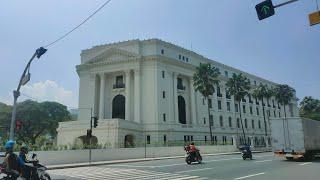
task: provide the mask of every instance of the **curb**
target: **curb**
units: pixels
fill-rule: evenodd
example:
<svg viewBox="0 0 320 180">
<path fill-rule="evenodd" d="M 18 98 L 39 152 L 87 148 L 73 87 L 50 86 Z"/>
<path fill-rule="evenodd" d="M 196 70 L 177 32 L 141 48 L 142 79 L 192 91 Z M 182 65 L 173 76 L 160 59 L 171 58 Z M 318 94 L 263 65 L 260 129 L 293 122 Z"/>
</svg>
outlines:
<svg viewBox="0 0 320 180">
<path fill-rule="evenodd" d="M 161 160 L 170 159 L 174 159 L 185 158 L 185 156 L 171 156 L 167 157 L 161 157 L 151 158 L 133 159 L 120 160 L 104 161 L 98 161 L 89 163 L 81 163 L 69 164 L 53 165 L 47 166 L 47 169 L 50 170 L 60 169 L 69 168 L 85 167 L 92 166 L 111 165 L 114 164 L 128 163 L 141 162 L 148 161 Z M 210 154 L 204 154 L 201 156 L 209 156 L 228 155 L 241 154 L 241 152 L 237 152 L 220 153 Z M 272 151 L 251 151 L 254 153 L 261 153 L 270 152 Z"/>
</svg>

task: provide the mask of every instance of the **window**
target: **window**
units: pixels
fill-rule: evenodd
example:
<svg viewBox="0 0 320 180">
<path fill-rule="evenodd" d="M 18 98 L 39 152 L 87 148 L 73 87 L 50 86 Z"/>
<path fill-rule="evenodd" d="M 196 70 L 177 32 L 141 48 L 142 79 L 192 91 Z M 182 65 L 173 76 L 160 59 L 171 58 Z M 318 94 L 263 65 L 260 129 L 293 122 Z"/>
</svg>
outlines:
<svg viewBox="0 0 320 180">
<path fill-rule="evenodd" d="M 211 126 L 214 126 L 213 115 L 210 114 L 209 117 L 209 121 Z"/>
<path fill-rule="evenodd" d="M 237 118 L 237 128 L 240 128 L 240 120 L 241 119 Z"/>
<path fill-rule="evenodd" d="M 162 71 L 162 78 L 165 78 L 165 71 Z"/>
<path fill-rule="evenodd" d="M 223 144 L 226 144 L 227 140 L 227 137 L 225 136 L 223 136 Z"/>
<path fill-rule="evenodd" d="M 245 118 L 245 128 L 248 128 L 247 118 L 246 120 Z"/>
<path fill-rule="evenodd" d="M 223 127 L 223 117 L 221 115 L 219 119 L 220 119 L 220 127 Z"/>
<path fill-rule="evenodd" d="M 207 136 L 205 136 L 205 142 L 207 142 Z"/>
<path fill-rule="evenodd" d="M 254 81 L 254 85 L 257 85 L 257 83 L 255 79 Z"/>
<path fill-rule="evenodd" d="M 181 55 L 179 53 L 179 61 L 181 59 Z"/>
<path fill-rule="evenodd" d="M 186 58 L 186 62 L 189 62 L 189 60 L 187 56 Z"/>
<path fill-rule="evenodd" d="M 226 97 L 227 99 L 231 99 L 230 92 L 229 94 L 228 90 L 226 90 Z"/>
<path fill-rule="evenodd" d="M 250 113 L 252 116 L 253 113 L 252 106 L 250 106 Z"/>
<path fill-rule="evenodd" d="M 252 121 L 252 129 L 256 128 L 255 127 L 255 124 L 253 119 Z"/>
<path fill-rule="evenodd" d="M 185 57 L 183 55 L 182 58 L 183 62 L 185 59 Z"/>
<path fill-rule="evenodd" d="M 256 109 L 257 116 L 259 116 L 259 108 L 257 106 Z"/>
<path fill-rule="evenodd" d="M 164 144 L 166 144 L 167 140 L 167 138 L 165 134 L 163 137 Z"/>
<path fill-rule="evenodd" d="M 276 111 L 274 109 L 273 113 L 274 111 L 274 117 L 276 117 Z"/>
<path fill-rule="evenodd" d="M 229 127 L 232 127 L 232 119 L 233 118 L 229 117 Z"/>
<path fill-rule="evenodd" d="M 164 49 L 161 49 L 161 54 L 164 54 Z"/>
<path fill-rule="evenodd" d="M 193 141 L 193 136 L 190 136 L 190 140 Z"/>
<path fill-rule="evenodd" d="M 185 87 L 183 86 L 183 82 L 182 78 L 177 78 L 177 89 L 181 90 L 185 90 Z"/>
<path fill-rule="evenodd" d="M 225 71 L 225 76 L 228 77 L 228 71 Z"/>
<path fill-rule="evenodd" d="M 150 144 L 150 135 L 147 135 L 147 144 Z"/>
<path fill-rule="evenodd" d="M 258 124 L 259 129 L 261 129 L 261 121 L 259 119 Z"/>
<path fill-rule="evenodd" d="M 230 102 L 227 102 L 227 111 L 230 111 Z"/>
<path fill-rule="evenodd" d="M 248 95 L 249 99 L 249 103 L 253 103 L 252 99 L 251 94 Z"/>
<path fill-rule="evenodd" d="M 238 112 L 239 111 L 238 106 L 238 104 L 235 104 L 235 112 Z"/>
<path fill-rule="evenodd" d="M 212 108 L 212 99 L 208 99 L 208 104 L 209 108 Z"/>
<path fill-rule="evenodd" d="M 163 121 L 166 122 L 166 114 L 164 112 L 163 117 Z"/>
<path fill-rule="evenodd" d="M 217 144 L 217 136 L 213 136 L 213 143 L 216 144 Z"/>
<path fill-rule="evenodd" d="M 219 85 L 217 88 L 217 95 L 218 97 L 222 97 L 221 91 Z"/>
<path fill-rule="evenodd" d="M 163 91 L 163 100 L 165 97 L 165 91 Z"/>
<path fill-rule="evenodd" d="M 281 114 L 279 110 L 279 117 L 281 117 Z"/>
<path fill-rule="evenodd" d="M 117 76 L 116 79 L 116 85 L 122 85 L 123 83 L 123 76 Z"/>
<path fill-rule="evenodd" d="M 221 102 L 222 101 L 218 100 L 218 109 L 221 110 L 222 108 Z"/>
<path fill-rule="evenodd" d="M 204 116 L 204 124 L 206 124 L 206 118 Z"/>
<path fill-rule="evenodd" d="M 246 108 L 244 104 L 243 107 L 243 113 L 246 113 Z"/>
</svg>

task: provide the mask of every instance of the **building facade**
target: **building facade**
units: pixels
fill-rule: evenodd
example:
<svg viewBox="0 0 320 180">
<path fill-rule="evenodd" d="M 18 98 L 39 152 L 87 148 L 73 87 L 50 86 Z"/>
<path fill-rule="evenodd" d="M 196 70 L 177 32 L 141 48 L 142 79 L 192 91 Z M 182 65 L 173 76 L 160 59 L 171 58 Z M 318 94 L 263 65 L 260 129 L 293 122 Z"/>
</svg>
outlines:
<svg viewBox="0 0 320 180">
<path fill-rule="evenodd" d="M 261 83 L 272 87 L 277 84 L 204 57 L 196 53 L 170 43 L 157 39 L 134 40 L 98 46 L 82 51 L 81 56 L 81 64 L 76 67 L 80 79 L 79 92 L 79 115 L 77 121 L 59 123 L 58 134 L 58 145 L 74 144 L 80 142 L 84 143 L 87 130 L 90 126 L 90 115 L 98 117 L 98 127 L 93 129 L 94 143 L 105 144 L 114 147 L 128 147 L 137 146 L 142 142 L 149 144 L 166 144 L 172 142 L 181 142 L 188 141 L 205 142 L 210 141 L 209 126 L 209 121 L 212 122 L 213 139 L 215 143 L 230 143 L 242 136 L 242 132 L 238 109 L 233 97 L 227 94 L 225 84 L 228 79 L 234 73 L 243 73 L 249 80 L 253 88 Z M 241 106 L 243 124 L 247 138 L 256 145 L 264 144 L 270 135 L 269 118 L 278 118 L 284 116 L 283 107 L 272 97 L 269 102 L 265 99 L 264 104 L 250 95 L 241 101 Z M 200 63 L 210 63 L 221 71 L 220 85 L 215 87 L 216 91 L 210 98 L 209 103 L 204 98 L 193 86 L 193 75 Z M 294 117 L 298 115 L 297 102 L 294 98 L 289 104 L 286 115 Z M 266 122 L 263 117 L 263 106 L 266 114 Z M 210 115 L 208 118 L 208 105 L 210 110 Z"/>
</svg>

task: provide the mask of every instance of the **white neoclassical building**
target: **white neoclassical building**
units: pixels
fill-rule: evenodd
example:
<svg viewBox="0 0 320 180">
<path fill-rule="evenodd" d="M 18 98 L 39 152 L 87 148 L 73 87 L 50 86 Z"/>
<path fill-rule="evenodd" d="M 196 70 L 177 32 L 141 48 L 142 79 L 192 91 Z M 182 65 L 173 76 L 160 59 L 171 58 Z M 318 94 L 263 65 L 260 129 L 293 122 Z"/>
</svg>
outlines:
<svg viewBox="0 0 320 180">
<path fill-rule="evenodd" d="M 97 46 L 81 52 L 81 64 L 76 67 L 80 79 L 79 96 L 79 115 L 77 121 L 65 122 L 60 123 L 58 129 L 58 145 L 74 144 L 79 141 L 84 141 L 87 130 L 90 126 L 91 108 L 93 115 L 99 118 L 97 127 L 92 130 L 98 144 L 108 144 L 114 147 L 124 147 L 137 145 L 141 142 L 163 144 L 176 141 L 210 141 L 209 126 L 209 119 L 213 124 L 212 128 L 214 141 L 218 143 L 233 142 L 232 137 L 241 137 L 241 131 L 239 119 L 239 111 L 232 96 L 226 95 L 225 84 L 228 78 L 234 73 L 242 73 L 248 77 L 253 87 L 261 83 L 266 84 L 270 87 L 276 85 L 275 83 L 209 59 L 191 51 L 170 43 L 157 39 L 135 40 Z M 284 115 L 283 109 L 273 97 L 268 101 L 264 100 L 265 104 L 249 96 L 241 101 L 242 117 L 246 135 L 253 140 L 256 144 L 263 143 L 270 134 L 268 118 L 278 118 Z M 200 63 L 210 63 L 221 71 L 221 81 L 215 92 L 210 98 L 209 105 L 199 92 L 195 92 L 192 77 Z M 297 103 L 294 99 L 287 109 L 287 116 L 298 116 Z M 267 119 L 265 124 L 262 110 L 264 106 Z M 210 115 L 208 118 L 208 105 L 210 109 Z"/>
</svg>

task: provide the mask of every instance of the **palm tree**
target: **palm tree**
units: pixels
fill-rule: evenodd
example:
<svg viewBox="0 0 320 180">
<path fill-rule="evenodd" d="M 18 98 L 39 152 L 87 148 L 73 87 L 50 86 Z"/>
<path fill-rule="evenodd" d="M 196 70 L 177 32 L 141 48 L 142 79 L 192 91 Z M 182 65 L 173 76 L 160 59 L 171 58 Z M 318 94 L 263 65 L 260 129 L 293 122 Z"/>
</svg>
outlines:
<svg viewBox="0 0 320 180">
<path fill-rule="evenodd" d="M 206 100 L 207 98 L 208 110 L 209 127 L 210 133 L 210 137 L 211 143 L 213 142 L 212 131 L 212 127 L 211 129 L 212 124 L 210 121 L 210 113 L 209 100 L 209 96 L 213 94 L 214 92 L 214 85 L 219 85 L 219 81 L 220 82 L 218 78 L 220 74 L 220 73 L 219 69 L 212 66 L 208 63 L 204 64 L 200 64 L 199 68 L 198 66 L 195 73 L 193 76 L 193 82 L 194 80 L 193 87 L 194 85 L 196 91 L 198 91 L 203 95 Z"/>
<path fill-rule="evenodd" d="M 284 114 L 286 120 L 286 110 L 285 106 L 288 105 L 292 98 L 294 97 L 295 91 L 293 88 L 285 84 L 278 84 L 274 89 L 274 95 L 277 100 L 280 104 L 284 106 Z"/>
<path fill-rule="evenodd" d="M 254 98 L 260 99 L 262 101 L 263 113 L 264 122 L 265 128 L 265 136 L 267 136 L 267 130 L 265 113 L 265 109 L 264 98 L 266 98 L 269 105 L 269 100 L 273 95 L 273 89 L 268 88 L 268 86 L 266 85 L 261 84 L 254 89 L 252 94 Z"/>
<path fill-rule="evenodd" d="M 244 131 L 242 119 L 241 114 L 241 108 L 240 104 L 241 100 L 242 99 L 247 95 L 249 94 L 250 86 L 250 82 L 248 78 L 241 73 L 239 74 L 233 74 L 231 78 L 230 77 L 226 84 L 228 93 L 234 96 L 234 99 L 237 103 L 238 101 L 238 107 L 240 115 L 240 119 L 243 133 L 244 139 L 245 144 L 246 142 L 245 131 Z"/>
</svg>

